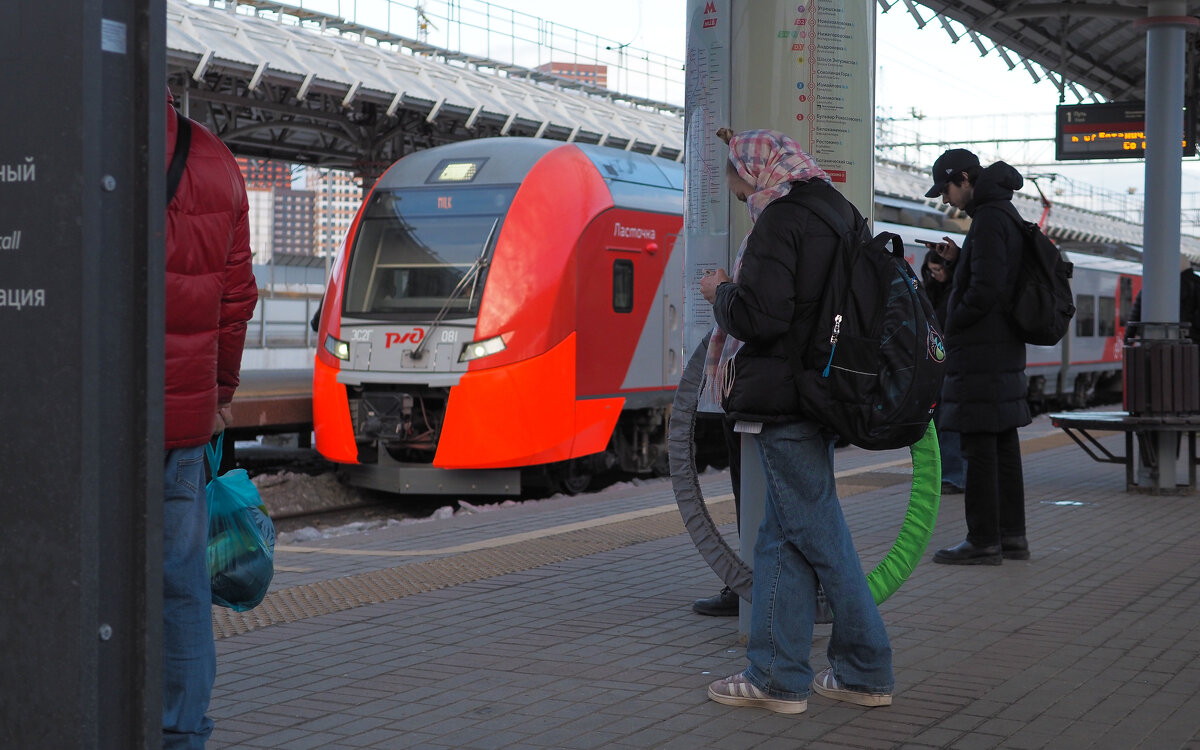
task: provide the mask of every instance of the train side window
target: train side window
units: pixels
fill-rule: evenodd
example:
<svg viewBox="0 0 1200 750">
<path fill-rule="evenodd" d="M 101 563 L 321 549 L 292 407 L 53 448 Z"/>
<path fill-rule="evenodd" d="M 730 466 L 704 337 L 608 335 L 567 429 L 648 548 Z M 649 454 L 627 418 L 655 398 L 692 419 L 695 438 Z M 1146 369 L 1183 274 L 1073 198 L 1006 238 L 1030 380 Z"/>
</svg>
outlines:
<svg viewBox="0 0 1200 750">
<path fill-rule="evenodd" d="M 1101 337 L 1108 337 L 1115 336 L 1116 330 L 1116 299 L 1113 297 L 1107 297 L 1101 296 L 1099 299 L 1097 321 L 1098 335 Z"/>
<path fill-rule="evenodd" d="M 1121 277 L 1119 281 L 1119 320 L 1120 326 L 1124 327 L 1128 324 L 1133 304 L 1134 296 L 1132 290 L 1132 280 L 1128 277 Z"/>
<path fill-rule="evenodd" d="M 633 309 L 634 270 L 633 261 L 626 259 L 618 259 L 613 262 L 613 290 L 612 294 L 613 310 L 619 313 L 630 313 Z"/>
<path fill-rule="evenodd" d="M 1076 337 L 1090 337 L 1095 335 L 1096 301 L 1095 296 L 1081 294 L 1076 297 L 1075 332 Z"/>
</svg>

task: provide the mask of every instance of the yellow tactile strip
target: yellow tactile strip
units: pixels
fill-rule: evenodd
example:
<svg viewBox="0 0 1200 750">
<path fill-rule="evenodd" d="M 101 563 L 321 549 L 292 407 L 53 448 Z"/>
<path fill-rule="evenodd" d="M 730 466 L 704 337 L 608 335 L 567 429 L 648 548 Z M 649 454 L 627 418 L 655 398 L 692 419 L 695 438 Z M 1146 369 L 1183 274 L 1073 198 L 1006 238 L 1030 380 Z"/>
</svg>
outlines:
<svg viewBox="0 0 1200 750">
<path fill-rule="evenodd" d="M 257 608 L 241 613 L 221 608 L 213 609 L 214 632 L 218 638 L 242 634 L 256 629 L 367 605 L 395 600 L 407 596 L 519 571 L 685 533 L 679 512 L 667 505 L 667 509 L 651 515 L 610 523 L 600 518 L 599 525 L 536 537 L 521 534 L 522 539 L 502 546 L 468 550 L 446 557 L 387 568 L 271 592 Z M 717 524 L 733 523 L 733 502 L 721 502 L 711 509 Z"/>
<path fill-rule="evenodd" d="M 215 637 L 223 638 L 274 625 L 383 602 L 633 545 L 686 533 L 677 508 L 664 504 L 655 508 L 452 547 L 429 550 L 338 550 L 314 547 L 287 547 L 288 552 L 301 553 L 399 557 L 442 555 L 446 556 L 270 592 L 258 607 L 242 613 L 219 607 L 212 608 Z M 911 480 L 907 473 L 878 471 L 908 465 L 905 459 L 861 469 L 838 473 L 838 493 L 844 497 Z M 734 507 L 731 494 L 707 500 L 716 525 L 734 523 Z M 1058 447 L 1071 443 L 1070 437 L 1057 433 L 1021 442 L 1025 454 Z"/>
</svg>

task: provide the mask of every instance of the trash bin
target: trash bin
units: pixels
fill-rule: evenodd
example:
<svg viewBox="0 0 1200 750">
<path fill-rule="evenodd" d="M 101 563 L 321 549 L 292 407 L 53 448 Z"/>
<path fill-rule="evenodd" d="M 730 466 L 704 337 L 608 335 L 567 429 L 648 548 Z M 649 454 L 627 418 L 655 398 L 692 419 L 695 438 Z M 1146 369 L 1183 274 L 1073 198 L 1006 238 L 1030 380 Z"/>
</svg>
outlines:
<svg viewBox="0 0 1200 750">
<path fill-rule="evenodd" d="M 1200 347 L 1178 334 L 1181 328 L 1179 323 L 1138 323 L 1143 330 L 1150 327 L 1165 329 L 1168 335 L 1175 333 L 1174 338 L 1134 338 L 1123 348 L 1123 407 L 1131 416 L 1180 416 L 1200 412 Z"/>
</svg>

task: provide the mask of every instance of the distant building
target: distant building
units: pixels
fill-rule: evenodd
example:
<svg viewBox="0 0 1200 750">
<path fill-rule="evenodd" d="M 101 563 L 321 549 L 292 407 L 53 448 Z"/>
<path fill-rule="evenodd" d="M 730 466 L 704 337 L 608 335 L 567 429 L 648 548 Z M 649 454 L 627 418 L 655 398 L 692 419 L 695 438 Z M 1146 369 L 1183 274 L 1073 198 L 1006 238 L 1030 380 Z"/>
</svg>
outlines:
<svg viewBox="0 0 1200 750">
<path fill-rule="evenodd" d="M 313 256 L 317 250 L 314 240 L 314 212 L 315 195 L 310 191 L 276 187 L 247 187 L 249 209 L 250 243 L 253 254 L 253 263 L 267 265 L 276 254 L 284 254 Z"/>
<path fill-rule="evenodd" d="M 601 88 L 607 88 L 607 65 L 602 65 L 567 62 L 552 62 L 536 67 L 536 71 L 542 72 L 592 85 Z"/>
<path fill-rule="evenodd" d="M 268 264 L 275 252 L 289 252 L 291 247 L 286 233 L 280 235 L 277 225 L 277 217 L 285 217 L 294 222 L 291 216 L 295 212 L 290 197 L 284 199 L 286 206 L 277 207 L 277 191 L 284 194 L 291 192 L 292 166 L 285 162 L 245 157 L 236 158 L 246 183 L 249 206 L 250 241 L 254 264 Z"/>
<path fill-rule="evenodd" d="M 307 167 L 303 170 L 302 179 L 306 189 L 314 194 L 314 238 L 317 254 L 332 257 L 339 250 L 352 223 L 363 197 L 361 179 L 352 173 L 344 171 Z"/>
<path fill-rule="evenodd" d="M 296 165 L 276 161 L 238 157 L 238 162 L 247 184 L 251 245 L 255 264 L 268 265 L 275 256 L 333 256 L 340 247 L 362 200 L 361 179 L 349 172 Z"/>
<path fill-rule="evenodd" d="M 253 264 L 267 264 L 272 257 L 274 234 L 274 210 L 273 187 L 246 187 L 249 206 L 249 217 L 250 245 L 253 255 Z"/>
<path fill-rule="evenodd" d="M 316 254 L 317 248 L 314 238 L 315 194 L 312 190 L 299 190 L 276 187 L 273 191 L 273 254 L 291 254 L 311 256 Z"/>
</svg>

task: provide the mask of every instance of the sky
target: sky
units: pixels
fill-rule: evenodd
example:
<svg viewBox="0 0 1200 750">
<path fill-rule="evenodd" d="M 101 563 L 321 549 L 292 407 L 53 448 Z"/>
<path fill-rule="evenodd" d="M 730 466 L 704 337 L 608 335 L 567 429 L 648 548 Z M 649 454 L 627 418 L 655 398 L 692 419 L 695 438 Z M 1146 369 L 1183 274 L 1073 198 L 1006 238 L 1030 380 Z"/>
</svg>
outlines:
<svg viewBox="0 0 1200 750">
<path fill-rule="evenodd" d="M 966 38 L 955 44 L 935 20 L 922 30 L 901 2 L 885 13 L 877 11 L 877 49 L 876 114 L 889 119 L 890 137 L 905 142 L 948 141 L 997 137 L 1044 139 L 1028 145 L 982 143 L 969 146 L 986 163 L 1001 159 L 1021 166 L 1025 175 L 1035 175 L 1048 196 L 1088 208 L 1123 211 L 1130 220 L 1138 220 L 1145 186 L 1143 161 L 1054 163 L 1053 137 L 1055 108 L 1059 91 L 1047 79 L 1037 84 L 1022 66 L 1011 71 L 995 52 L 983 57 Z M 422 0 L 434 26 L 428 30 L 431 43 L 485 53 L 495 59 L 511 59 L 524 66 L 548 61 L 549 52 L 537 52 L 532 45 L 498 41 L 499 35 L 472 38 L 469 26 L 512 29 L 517 37 L 549 39 L 552 33 L 554 47 L 610 57 L 617 53 L 602 47 L 625 47 L 626 57 L 651 74 L 624 78 L 610 70 L 609 88 L 682 104 L 682 85 L 668 84 L 665 77 L 684 78 L 678 68 L 685 56 L 686 0 L 607 0 L 597 3 L 538 0 Z M 360 22 L 386 27 L 387 0 L 304 0 L 305 8 L 330 3 L 330 11 L 358 15 Z M 1200 162 L 1193 158 L 1184 161 L 1183 180 L 1185 232 L 1200 234 Z M 416 0 L 397 0 L 390 4 L 392 30 L 403 35 L 414 35 Z M 920 165 L 935 158 L 940 150 L 891 150 L 889 156 Z M 455 16 L 462 24 L 446 23 L 446 16 Z M 927 20 L 934 14 L 918 6 Z M 1065 103 L 1078 103 L 1070 93 Z"/>
</svg>

